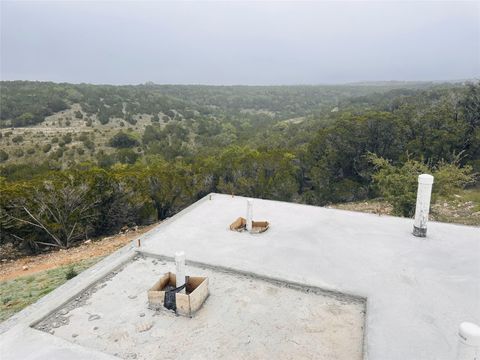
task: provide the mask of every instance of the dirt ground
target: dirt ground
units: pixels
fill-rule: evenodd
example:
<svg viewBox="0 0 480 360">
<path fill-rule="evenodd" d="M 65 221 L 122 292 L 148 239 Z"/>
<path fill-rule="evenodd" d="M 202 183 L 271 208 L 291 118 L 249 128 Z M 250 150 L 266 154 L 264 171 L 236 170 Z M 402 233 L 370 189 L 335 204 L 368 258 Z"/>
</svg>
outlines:
<svg viewBox="0 0 480 360">
<path fill-rule="evenodd" d="M 126 233 L 85 242 L 78 246 L 66 250 L 62 250 L 36 255 L 24 257 L 13 261 L 0 261 L 0 281 L 10 280 L 22 276 L 34 274 L 42 271 L 79 262 L 83 260 L 110 254 L 142 234 L 159 224 L 157 223 L 144 227 L 139 227 L 137 231 L 130 231 Z"/>
</svg>

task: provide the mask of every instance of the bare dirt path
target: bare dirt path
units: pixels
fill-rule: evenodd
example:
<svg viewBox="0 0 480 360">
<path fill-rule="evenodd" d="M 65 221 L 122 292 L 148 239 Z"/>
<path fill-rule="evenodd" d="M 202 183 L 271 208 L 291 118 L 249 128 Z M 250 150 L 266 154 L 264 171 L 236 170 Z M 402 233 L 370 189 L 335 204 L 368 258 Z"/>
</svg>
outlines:
<svg viewBox="0 0 480 360">
<path fill-rule="evenodd" d="M 145 227 L 139 227 L 137 231 L 131 231 L 125 234 L 121 234 L 87 242 L 73 248 L 20 258 L 16 260 L 0 263 L 0 281 L 9 280 L 19 277 L 36 273 L 42 271 L 78 262 L 82 260 L 108 255 L 159 224 L 156 223 Z"/>
</svg>

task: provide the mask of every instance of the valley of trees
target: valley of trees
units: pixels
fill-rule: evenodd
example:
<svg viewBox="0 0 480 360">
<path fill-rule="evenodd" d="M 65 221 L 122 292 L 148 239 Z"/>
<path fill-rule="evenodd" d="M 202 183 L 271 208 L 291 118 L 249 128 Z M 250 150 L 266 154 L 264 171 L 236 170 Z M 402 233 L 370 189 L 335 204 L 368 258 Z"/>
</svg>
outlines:
<svg viewBox="0 0 480 360">
<path fill-rule="evenodd" d="M 64 248 L 91 237 L 114 233 L 124 226 L 146 224 L 169 217 L 210 192 L 216 192 L 318 205 L 382 197 L 392 204 L 396 215 L 411 216 L 415 205 L 416 177 L 425 171 L 435 175 L 434 195 L 450 196 L 456 189 L 479 186 L 477 174 L 480 170 L 480 84 L 388 83 L 377 85 L 250 87 L 244 86 L 182 86 L 149 84 L 134 86 L 79 85 L 16 81 L 1 83 L 0 112 L 0 193 L 0 244 L 10 242 L 20 248 L 36 251 L 47 248 Z M 63 135 L 46 138 L 29 133 L 59 112 L 67 113 L 74 106 L 78 107 L 64 123 L 67 130 Z"/>
</svg>

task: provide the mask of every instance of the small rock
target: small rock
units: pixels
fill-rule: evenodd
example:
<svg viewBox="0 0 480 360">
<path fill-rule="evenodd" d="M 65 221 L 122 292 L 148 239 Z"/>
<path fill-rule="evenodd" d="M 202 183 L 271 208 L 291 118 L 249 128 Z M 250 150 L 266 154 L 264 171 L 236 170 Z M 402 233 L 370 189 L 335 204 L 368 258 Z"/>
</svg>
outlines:
<svg viewBox="0 0 480 360">
<path fill-rule="evenodd" d="M 29 269 L 30 268 L 26 265 L 25 264 L 22 268 L 23 271 L 25 271 Z"/>
<path fill-rule="evenodd" d="M 55 331 L 54 330 L 50 330 L 49 333 L 53 335 L 55 334 Z"/>
<path fill-rule="evenodd" d="M 139 315 L 140 317 L 144 317 L 145 315 L 145 313 L 140 313 Z"/>
<path fill-rule="evenodd" d="M 83 243 L 88 244 L 92 242 L 92 240 L 90 239 L 87 240 Z"/>
<path fill-rule="evenodd" d="M 57 328 L 61 326 L 61 323 L 59 322 L 53 322 L 52 325 L 53 328 Z"/>
<path fill-rule="evenodd" d="M 74 333 L 73 335 L 72 333 L 72 338 L 74 338 L 78 337 L 78 334 Z"/>
<path fill-rule="evenodd" d="M 153 327 L 153 323 L 149 322 L 150 323 L 144 322 L 146 323 L 141 323 L 136 326 L 136 327 L 137 332 L 144 332 L 149 330 Z"/>
<path fill-rule="evenodd" d="M 96 326 L 92 329 L 94 330 L 98 330 L 98 326 Z"/>
<path fill-rule="evenodd" d="M 92 321 L 97 320 L 101 318 L 101 316 L 97 314 L 93 314 L 89 316 L 88 321 Z"/>
<path fill-rule="evenodd" d="M 129 295 L 128 298 L 130 299 L 134 299 L 138 297 L 135 295 Z"/>
</svg>

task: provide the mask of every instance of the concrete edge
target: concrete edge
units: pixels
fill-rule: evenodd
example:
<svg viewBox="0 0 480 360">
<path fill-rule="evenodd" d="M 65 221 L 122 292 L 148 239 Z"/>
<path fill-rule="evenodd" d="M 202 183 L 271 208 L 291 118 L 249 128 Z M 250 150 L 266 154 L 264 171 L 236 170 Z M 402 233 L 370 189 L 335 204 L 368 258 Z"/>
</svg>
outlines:
<svg viewBox="0 0 480 360">
<path fill-rule="evenodd" d="M 356 294 L 341 291 L 334 289 L 329 289 L 307 283 L 296 282 L 281 278 L 273 277 L 248 271 L 213 264 L 209 264 L 193 260 L 186 260 L 186 264 L 191 266 L 203 268 L 218 272 L 235 275 L 240 275 L 254 279 L 272 283 L 272 284 L 285 286 L 292 289 L 302 291 L 308 291 L 312 290 L 316 294 L 331 297 L 341 301 L 346 301 L 365 304 L 367 299 L 366 297 Z M 170 262 L 175 262 L 174 257 L 152 253 L 139 249 L 135 249 L 135 252 L 146 257 L 148 257 Z"/>
<path fill-rule="evenodd" d="M 204 202 L 208 200 L 210 196 L 215 195 L 215 193 L 209 193 L 195 202 L 189 205 L 188 206 L 172 216 L 162 221 L 156 226 L 147 232 L 143 234 L 135 239 L 146 240 L 155 234 L 161 231 L 173 222 L 178 218 L 184 215 L 199 206 Z"/>
<path fill-rule="evenodd" d="M 31 327 L 44 318 L 50 315 L 79 295 L 81 293 L 98 282 L 111 272 L 120 267 L 136 255 L 136 251 L 132 251 L 131 245 L 127 245 L 88 269 L 76 276 L 74 281 L 68 281 L 40 299 L 36 302 L 28 306 L 0 324 L 0 335 L 17 325 L 21 324 L 27 327 Z"/>
</svg>

